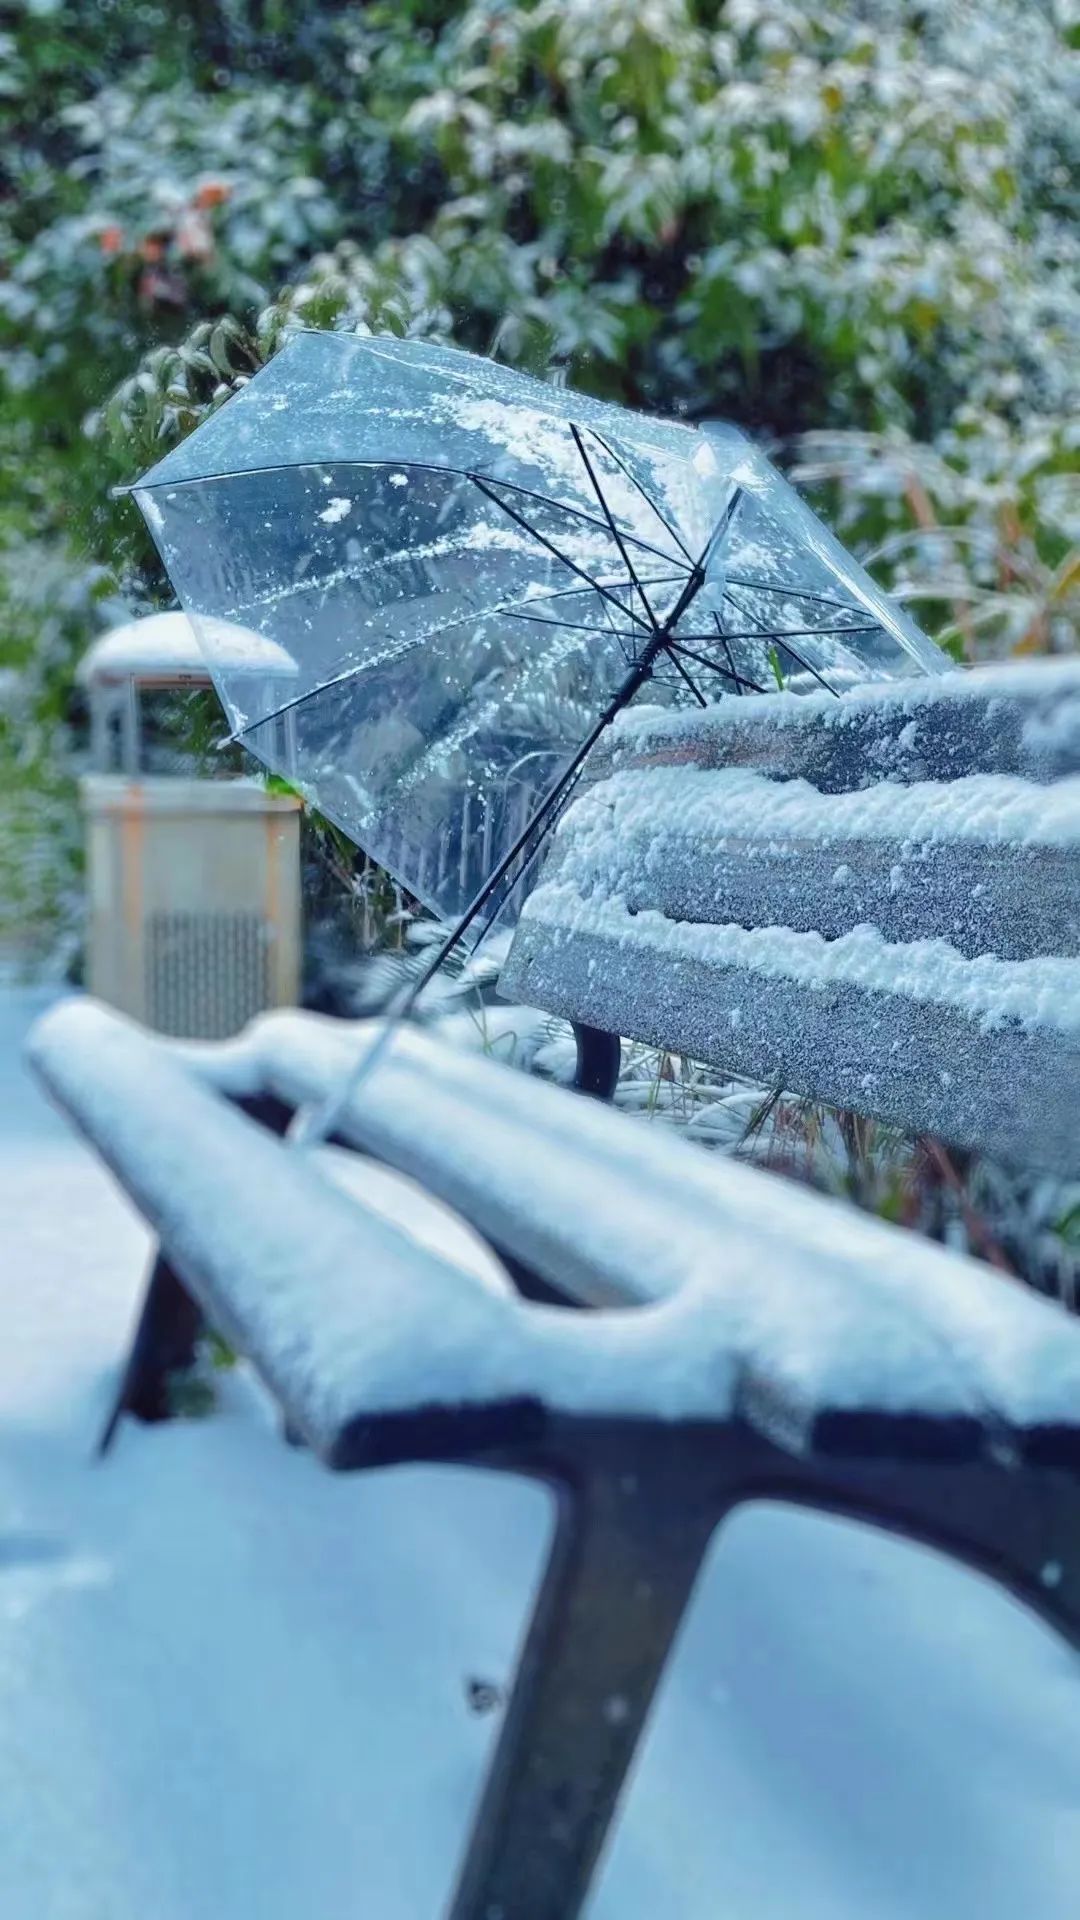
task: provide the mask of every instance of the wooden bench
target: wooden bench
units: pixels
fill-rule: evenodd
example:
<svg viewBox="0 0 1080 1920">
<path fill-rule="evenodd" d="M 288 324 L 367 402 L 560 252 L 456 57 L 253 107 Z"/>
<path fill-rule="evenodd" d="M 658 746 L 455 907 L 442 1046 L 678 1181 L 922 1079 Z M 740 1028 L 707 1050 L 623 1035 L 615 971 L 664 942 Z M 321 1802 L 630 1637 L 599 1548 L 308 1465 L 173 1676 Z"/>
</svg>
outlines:
<svg viewBox="0 0 1080 1920">
<path fill-rule="evenodd" d="M 526 904 L 499 986 L 503 995 L 569 1018 L 579 1031 L 579 1085 L 610 1095 L 618 1069 L 620 1035 L 686 1055 L 764 1084 L 1013 1162 L 1069 1175 L 1080 1169 L 1080 661 L 981 670 L 849 694 L 729 699 L 704 712 L 628 714 L 619 730 L 605 774 L 566 812 L 537 888 Z"/>
<path fill-rule="evenodd" d="M 163 1415 L 168 1371 L 188 1361 L 205 1316 L 249 1358 L 281 1406 L 289 1429 L 339 1472 L 421 1459 L 476 1463 L 538 1478 L 556 1490 L 558 1518 L 552 1550 L 451 1909 L 453 1920 L 569 1920 L 581 1911 L 651 1701 L 714 1529 L 742 1501 L 780 1498 L 862 1518 L 939 1547 L 998 1579 L 1080 1646 L 1080 1328 L 1061 1311 L 990 1271 L 770 1176 L 650 1133 L 623 1115 L 407 1028 L 395 1035 L 340 1116 L 338 1142 L 420 1182 L 478 1230 L 503 1264 L 505 1281 L 485 1283 L 376 1215 L 328 1178 L 318 1158 L 283 1144 L 271 1130 L 336 1089 L 374 1033 L 305 1015 L 269 1015 L 234 1043 L 202 1048 L 158 1040 L 91 1002 L 69 1001 L 38 1026 L 30 1050 L 40 1076 L 138 1205 L 160 1242 L 121 1397 L 122 1409 Z"/>
</svg>

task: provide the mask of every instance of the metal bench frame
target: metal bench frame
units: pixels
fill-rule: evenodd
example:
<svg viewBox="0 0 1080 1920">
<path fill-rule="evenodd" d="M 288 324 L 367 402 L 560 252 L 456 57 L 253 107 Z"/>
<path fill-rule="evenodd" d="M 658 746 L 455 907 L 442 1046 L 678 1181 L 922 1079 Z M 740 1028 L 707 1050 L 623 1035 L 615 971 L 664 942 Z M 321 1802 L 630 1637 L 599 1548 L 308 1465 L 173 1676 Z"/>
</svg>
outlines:
<svg viewBox="0 0 1080 1920">
<path fill-rule="evenodd" d="M 571 1920 L 583 1907 L 652 1703 L 711 1542 L 728 1515 L 748 1501 L 780 1501 L 857 1519 L 940 1550 L 1000 1583 L 1080 1649 L 1080 1479 L 1061 1464 L 1043 1465 L 1031 1449 L 1022 1467 L 1006 1455 L 973 1457 L 963 1424 L 909 1422 L 861 1417 L 856 1448 L 847 1434 L 801 1454 L 782 1449 L 744 1420 L 682 1423 L 572 1417 L 533 1404 L 508 1402 L 465 1411 L 419 1406 L 406 1421 L 361 1421 L 353 1445 L 345 1444 L 328 1464 L 343 1472 L 407 1458 L 499 1469 L 544 1483 L 556 1501 L 555 1533 L 493 1759 L 447 1920 Z M 196 1274 L 176 1272 L 167 1250 L 158 1248 L 128 1365 L 103 1443 L 108 1445 L 124 1412 L 152 1421 L 169 1417 L 169 1376 L 192 1365 L 203 1324 Z M 553 1290 L 506 1247 L 493 1247 L 528 1298 L 551 1299 Z M 250 1117 L 280 1134 L 292 1115 L 276 1097 L 237 1100 Z M 302 1440 L 284 1408 L 288 1437 Z"/>
<path fill-rule="evenodd" d="M 970 1420 L 865 1412 L 816 1424 L 803 1446 L 783 1446 L 749 1409 L 711 1421 L 584 1418 L 524 1398 L 459 1408 L 419 1404 L 392 1417 L 358 1414 L 325 1461 L 342 1472 L 405 1459 L 480 1464 L 538 1480 L 551 1489 L 558 1509 L 554 1540 L 450 1914 L 452 1920 L 573 1920 L 584 1902 L 656 1690 L 710 1543 L 728 1514 L 748 1501 L 785 1501 L 856 1518 L 939 1549 L 997 1580 L 1080 1648 L 1080 1427 L 1032 1429 L 1018 1449 L 1009 1432 L 983 1431 L 975 1445 Z M 1033 694 L 1017 681 L 1018 692 L 933 701 L 927 708 L 918 765 L 911 762 L 903 705 L 851 703 L 851 725 L 814 726 L 814 701 L 804 702 L 804 718 L 775 734 L 766 722 L 764 701 L 729 703 L 725 751 L 731 763 L 806 775 L 825 793 L 858 786 L 871 747 L 878 766 L 897 779 L 951 778 L 986 767 L 1044 780 L 1075 769 L 1074 746 L 1052 764 L 1031 745 L 1044 721 L 1046 737 L 1061 743 L 1061 686 Z M 169 1416 L 169 1377 L 191 1365 L 202 1325 L 201 1278 L 169 1245 L 158 1246 L 134 1343 L 102 1445 L 108 1445 L 124 1412 L 153 1421 Z M 618 1074 L 620 1042 L 572 998 L 548 1003 L 575 1022 L 578 1087 L 610 1099 Z M 563 1298 L 515 1247 L 485 1236 L 527 1299 Z M 254 1122 L 281 1134 L 293 1109 L 275 1093 L 259 1089 L 233 1098 Z M 662 727 L 638 744 L 644 757 L 675 752 Z M 308 1438 L 286 1404 L 285 1429 L 296 1440 Z M 1080 680 L 1065 689 L 1080 717 Z M 343 1133 L 336 1143 L 355 1151 L 358 1143 Z"/>
</svg>

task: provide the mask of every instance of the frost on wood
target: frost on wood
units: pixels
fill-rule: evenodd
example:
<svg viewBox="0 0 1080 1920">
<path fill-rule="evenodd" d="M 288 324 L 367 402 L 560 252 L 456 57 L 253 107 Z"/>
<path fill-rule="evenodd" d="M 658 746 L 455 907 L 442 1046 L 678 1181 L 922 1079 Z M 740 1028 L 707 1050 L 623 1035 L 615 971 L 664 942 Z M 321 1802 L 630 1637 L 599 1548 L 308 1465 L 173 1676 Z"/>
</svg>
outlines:
<svg viewBox="0 0 1080 1920">
<path fill-rule="evenodd" d="M 550 930 L 565 951 L 594 934 L 619 954 L 625 971 L 642 954 L 678 960 L 696 960 L 719 971 L 726 968 L 816 992 L 846 988 L 957 1012 L 987 1035 L 1010 1024 L 1026 1030 L 1048 1029 L 1075 1042 L 1080 1035 L 1080 962 L 1048 956 L 1024 962 L 999 961 L 993 954 L 966 959 L 944 940 L 889 944 L 874 927 L 861 926 L 835 939 L 778 926 L 749 929 L 728 923 L 714 926 L 674 921 L 651 909 L 630 910 L 618 895 L 583 898 L 572 882 L 550 882 L 538 889 L 527 909 L 527 925 Z"/>
<path fill-rule="evenodd" d="M 480 1056 L 454 1053 L 426 1034 L 399 1032 L 343 1118 L 348 1138 L 387 1157 L 462 1209 L 495 1244 L 512 1245 L 554 1284 L 576 1286 L 584 1299 L 666 1302 L 665 1313 L 642 1316 L 641 1348 L 630 1328 L 618 1364 L 643 1369 L 633 1404 L 666 1414 L 720 1404 L 720 1354 L 729 1347 L 738 1362 L 789 1381 L 804 1405 L 946 1407 L 985 1398 L 1021 1425 L 1065 1417 L 1069 1391 L 1057 1369 L 1080 1363 L 1080 1340 L 1057 1310 L 976 1265 L 770 1177 L 635 1127 L 624 1117 L 515 1073 Z M 240 1091 L 268 1087 L 290 1101 L 318 1102 L 378 1034 L 309 1016 L 267 1015 L 234 1044 L 179 1050 L 215 1079 Z"/>
<path fill-rule="evenodd" d="M 553 881 L 530 900 L 500 984 L 507 995 L 818 1101 L 879 1116 L 912 1133 L 926 1132 L 1013 1162 L 1071 1174 L 1076 1170 L 1080 1073 L 1080 962 L 1048 958 L 1019 963 L 984 956 L 968 961 L 943 940 L 891 946 L 873 928 L 857 929 L 830 942 L 813 932 L 679 924 L 653 912 L 630 913 L 618 899 L 583 898 Z"/>
<path fill-rule="evenodd" d="M 545 900 L 534 911 L 551 916 L 551 884 L 574 887 L 582 899 L 616 897 L 632 915 L 653 908 L 671 921 L 816 931 L 831 939 L 869 923 L 890 943 L 937 937 L 970 958 L 994 951 L 1001 959 L 1080 953 L 1080 776 L 1042 787 L 1009 775 L 971 775 L 952 782 L 883 783 L 860 791 L 822 793 L 803 779 L 775 780 L 748 769 L 661 765 L 618 771 L 581 797 L 559 834 L 545 870 Z"/>
<path fill-rule="evenodd" d="M 620 768 L 640 764 L 747 765 L 773 775 L 803 775 L 824 791 L 859 789 L 878 779 L 899 782 L 956 778 L 976 772 L 1014 774 L 1040 783 L 1080 771 L 1080 661 L 1068 660 L 1019 663 L 849 689 L 840 700 L 825 694 L 773 693 L 754 701 L 727 700 L 706 712 L 688 711 L 680 715 L 640 706 L 619 717 L 613 731 L 612 764 Z"/>
<path fill-rule="evenodd" d="M 841 794 L 823 794 L 803 779 L 777 781 L 748 769 L 719 770 L 664 766 L 616 773 L 590 803 L 583 799 L 575 816 L 575 836 L 587 834 L 590 821 L 609 814 L 614 835 L 640 835 L 654 846 L 668 833 L 689 832 L 706 851 L 747 836 L 775 841 L 778 853 L 787 845 L 830 845 L 861 840 L 913 843 L 965 843 L 1003 847 L 1074 848 L 1080 845 L 1080 774 L 1045 788 L 1011 775 L 974 774 L 951 781 L 891 782 Z"/>
</svg>

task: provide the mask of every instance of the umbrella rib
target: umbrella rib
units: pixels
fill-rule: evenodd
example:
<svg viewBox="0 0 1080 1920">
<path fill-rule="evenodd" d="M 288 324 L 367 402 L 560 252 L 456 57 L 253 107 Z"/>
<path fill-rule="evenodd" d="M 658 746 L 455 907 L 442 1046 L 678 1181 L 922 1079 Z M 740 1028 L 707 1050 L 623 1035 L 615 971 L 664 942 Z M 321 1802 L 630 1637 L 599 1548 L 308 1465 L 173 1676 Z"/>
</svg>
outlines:
<svg viewBox="0 0 1080 1920">
<path fill-rule="evenodd" d="M 820 685 L 834 697 L 840 698 L 839 693 L 819 671 L 793 647 L 787 642 L 782 634 L 773 634 L 773 640 L 779 643 L 795 662 L 811 675 Z M 729 591 L 726 596 L 737 611 L 745 617 L 746 611 Z M 823 633 L 828 629 L 821 629 Z"/>
<path fill-rule="evenodd" d="M 697 563 L 696 571 L 702 574 L 706 572 L 710 561 L 714 552 L 729 529 L 744 494 L 744 490 L 741 484 L 736 485 Z"/>
<path fill-rule="evenodd" d="M 574 441 L 609 527 L 648 619 L 655 629 L 657 625 L 656 616 L 643 590 L 642 584 L 631 559 L 621 532 L 616 524 L 600 485 L 592 463 L 586 450 L 582 434 L 576 423 L 570 422 L 570 429 Z"/>
<path fill-rule="evenodd" d="M 246 735 L 295 710 L 309 701 L 367 671 L 369 666 L 363 665 L 350 668 L 281 704 L 267 713 L 237 729 L 229 735 L 226 744 L 234 744 L 243 740 Z"/>
<path fill-rule="evenodd" d="M 790 638 L 826 636 L 841 634 L 861 634 L 879 631 L 878 623 L 871 625 L 848 625 L 840 627 L 809 628 L 780 630 L 770 629 L 740 630 L 726 635 L 730 640 L 763 640 L 778 641 Z M 701 634 L 689 634 L 687 638 L 700 640 L 709 637 Z"/>
<path fill-rule="evenodd" d="M 620 635 L 615 628 L 607 629 L 583 623 L 571 622 L 524 613 L 516 609 L 501 609 L 508 617 L 558 629 L 563 628 L 584 633 L 589 633 L 603 636 L 608 630 L 620 638 L 635 638 L 633 634 L 626 632 Z M 607 612 L 606 602 L 603 610 Z"/>
<path fill-rule="evenodd" d="M 784 586 L 777 583 L 751 580 L 744 577 L 727 575 L 728 582 L 736 586 L 760 592 L 801 599 L 849 612 L 866 611 L 850 603 L 833 597 L 806 590 Z M 882 626 L 879 620 L 875 625 Z"/>
<path fill-rule="evenodd" d="M 145 484 L 141 482 L 113 489 L 117 497 L 139 492 L 153 492 L 165 485 L 172 491 L 180 488 L 209 486 L 220 482 L 249 480 L 284 473 L 343 467 L 368 469 L 389 468 L 400 471 L 453 477 L 471 481 L 486 478 L 473 470 L 442 463 L 421 461 L 389 456 L 364 459 L 344 457 L 328 461 L 307 460 L 274 462 L 260 467 L 234 469 Z M 601 520 L 552 497 L 508 481 L 493 481 L 497 485 L 532 498 L 556 511 L 574 515 L 602 531 L 608 531 Z M 634 543 L 669 565 L 679 564 L 677 557 L 635 536 L 627 535 Z M 668 529 L 685 555 L 686 549 L 672 529 Z M 668 525 L 662 514 L 654 508 L 663 525 Z"/>
<path fill-rule="evenodd" d="M 475 480 L 484 479 L 491 486 L 498 487 L 536 501 L 554 510 L 576 518 L 604 532 L 615 531 L 612 525 L 580 508 L 570 505 L 542 492 L 490 475 L 482 475 L 470 472 L 468 477 Z M 644 551 L 669 564 L 676 564 L 676 556 L 664 551 L 635 535 L 627 533 L 625 538 Z M 571 433 L 577 430 L 571 424 Z M 615 532 L 615 537 L 619 541 L 619 534 Z"/>
<path fill-rule="evenodd" d="M 840 694 L 817 669 L 779 636 L 775 636 L 777 641 L 798 665 L 806 671 L 827 691 L 834 697 L 840 698 Z"/>
<path fill-rule="evenodd" d="M 645 489 L 624 460 L 595 428 L 588 428 L 589 432 L 621 470 L 645 501 L 685 556 L 689 566 L 694 567 L 693 558 L 678 532 Z"/>
<path fill-rule="evenodd" d="M 667 645 L 723 678 L 732 678 L 740 690 L 745 689 L 757 693 L 764 693 L 766 689 L 732 670 L 720 666 L 717 662 L 706 657 L 681 641 L 670 640 Z"/>
<path fill-rule="evenodd" d="M 639 631 L 650 632 L 641 618 L 609 591 L 605 584 L 593 579 L 535 529 L 511 506 L 498 498 L 482 475 L 470 472 L 466 477 L 527 533 L 547 548 L 557 560 L 585 582 L 586 587 L 616 608 L 623 617 L 629 618 Z M 296 709 L 336 686 L 343 684 L 368 670 L 366 663 L 347 670 L 295 697 L 233 732 L 229 737 L 230 743 L 240 742 L 251 732 Z M 729 503 L 702 556 L 702 566 L 730 523 L 743 491 L 738 488 Z M 511 617 L 530 619 L 535 617 L 517 613 L 516 609 L 503 605 L 484 613 L 464 616 L 451 625 L 462 625 L 468 617 L 480 621 L 503 613 Z M 785 636 L 762 632 L 731 635 L 734 639 L 781 638 Z M 730 676 L 740 688 L 746 686 L 755 691 L 764 691 L 752 682 L 743 679 L 731 669 Z M 563 589 L 550 595 L 536 597 L 551 599 L 568 596 L 581 589 Z M 689 654 L 714 671 L 725 673 L 715 662 Z M 792 629 L 793 638 L 830 629 Z M 848 626 L 836 631 L 850 632 L 878 630 L 876 625 L 860 629 Z M 657 579 L 651 579 L 644 584 L 662 584 Z M 563 623 L 536 621 L 536 623 L 554 625 Z M 682 575 L 673 575 L 671 581 L 678 581 Z"/>
<path fill-rule="evenodd" d="M 511 506 L 499 498 L 485 478 L 473 471 L 467 477 L 510 518 L 572 572 L 585 581 L 588 586 L 618 607 L 621 614 L 631 619 L 644 633 L 651 634 L 652 630 L 643 620 L 611 595 L 606 588 L 591 577 L 575 562 L 570 559 Z"/>
<path fill-rule="evenodd" d="M 526 603 L 530 605 L 539 604 L 566 597 L 573 597 L 587 590 L 580 587 L 559 589 L 553 592 L 526 596 Z M 680 583 L 686 578 L 684 574 L 663 576 L 649 576 L 642 581 L 645 586 L 665 585 Z M 621 581 L 609 581 L 600 584 L 624 589 L 629 584 Z M 507 602 L 490 610 L 494 613 L 513 611 Z M 617 603 L 621 612 L 627 611 L 621 604 Z"/>
<path fill-rule="evenodd" d="M 736 682 L 736 693 L 741 696 L 743 692 L 743 686 L 737 675 L 730 643 L 724 629 L 721 614 L 714 610 L 713 617 L 717 634 L 721 639 L 730 672 Z"/>
<path fill-rule="evenodd" d="M 624 660 L 628 665 L 632 654 L 632 646 L 634 635 L 620 635 L 614 624 L 610 609 L 607 604 L 602 602 L 601 611 L 608 625 L 608 630 L 615 641 Z M 629 651 L 622 645 L 624 638 L 629 638 L 631 642 L 631 647 Z"/>
<path fill-rule="evenodd" d="M 365 662 L 352 667 L 285 702 L 230 734 L 226 744 L 239 743 L 249 733 L 298 708 L 316 697 L 369 671 L 373 663 Z M 470 612 L 416 640 L 394 657 L 400 659 L 424 642 L 472 621 L 476 624 L 501 616 L 511 617 L 554 627 L 569 626 L 573 624 L 525 614 L 505 603 L 479 612 Z M 535 602 L 540 603 L 581 593 L 584 588 L 560 589 L 555 594 L 535 596 Z M 677 576 L 650 578 L 645 584 L 669 584 L 683 577 Z M 584 626 L 579 630 L 604 635 L 605 629 Z M 624 614 L 629 612 L 613 596 L 605 595 Z M 590 583 L 590 590 L 601 592 L 602 588 L 597 583 Z"/>
<path fill-rule="evenodd" d="M 708 706 L 708 702 L 691 675 L 672 649 L 669 644 L 665 650 L 674 667 L 693 695 L 700 707 L 704 708 Z"/>
</svg>

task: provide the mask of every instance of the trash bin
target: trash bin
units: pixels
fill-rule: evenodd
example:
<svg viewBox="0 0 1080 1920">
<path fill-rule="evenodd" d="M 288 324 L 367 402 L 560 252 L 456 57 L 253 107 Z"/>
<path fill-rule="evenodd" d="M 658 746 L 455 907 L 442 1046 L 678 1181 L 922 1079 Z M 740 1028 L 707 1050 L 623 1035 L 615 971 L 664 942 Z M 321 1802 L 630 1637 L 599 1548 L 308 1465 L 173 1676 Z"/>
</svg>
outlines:
<svg viewBox="0 0 1080 1920">
<path fill-rule="evenodd" d="M 87 837 L 88 985 L 94 994 L 160 1031 L 190 1038 L 219 1038 L 235 1032 L 259 1010 L 296 1001 L 299 987 L 301 940 L 299 802 L 291 796 L 268 793 L 258 780 L 191 769 L 182 750 L 157 738 L 145 712 L 151 696 L 209 687 L 211 679 L 186 615 L 174 612 L 133 622 L 102 637 L 82 660 L 79 677 L 90 703 L 92 772 L 81 783 Z M 282 648 L 236 627 L 236 652 L 245 669 L 285 683 L 294 666 Z"/>
</svg>

